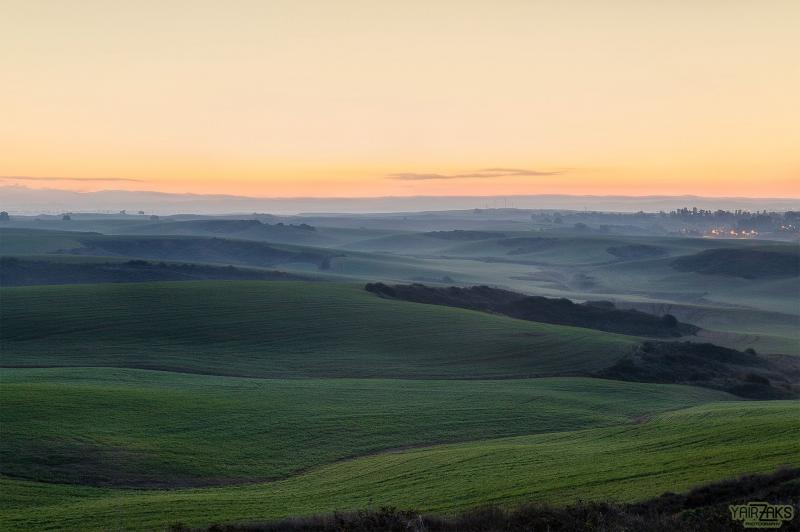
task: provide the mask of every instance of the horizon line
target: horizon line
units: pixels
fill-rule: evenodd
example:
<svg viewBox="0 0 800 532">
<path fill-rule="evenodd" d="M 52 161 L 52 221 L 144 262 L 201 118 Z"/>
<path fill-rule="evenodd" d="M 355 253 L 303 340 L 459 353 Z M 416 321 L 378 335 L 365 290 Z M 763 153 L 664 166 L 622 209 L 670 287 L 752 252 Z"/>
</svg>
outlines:
<svg viewBox="0 0 800 532">
<path fill-rule="evenodd" d="M 0 185 L 0 189 L 16 188 L 34 192 L 64 192 L 84 195 L 108 193 L 143 194 L 154 194 L 172 196 L 187 196 L 212 198 L 217 197 L 257 200 L 370 200 L 393 199 L 434 198 L 513 198 L 554 197 L 595 198 L 644 199 L 653 198 L 680 198 L 750 200 L 800 201 L 800 196 L 721 196 L 690 194 L 659 194 L 637 195 L 612 194 L 606 195 L 588 194 L 552 193 L 538 194 L 534 193 L 524 194 L 475 195 L 467 194 L 423 194 L 401 195 L 365 196 L 253 196 L 230 194 L 208 194 L 189 192 L 168 192 L 153 190 L 104 189 L 93 191 L 80 191 L 67 189 L 47 188 L 33 188 L 22 185 Z"/>
</svg>

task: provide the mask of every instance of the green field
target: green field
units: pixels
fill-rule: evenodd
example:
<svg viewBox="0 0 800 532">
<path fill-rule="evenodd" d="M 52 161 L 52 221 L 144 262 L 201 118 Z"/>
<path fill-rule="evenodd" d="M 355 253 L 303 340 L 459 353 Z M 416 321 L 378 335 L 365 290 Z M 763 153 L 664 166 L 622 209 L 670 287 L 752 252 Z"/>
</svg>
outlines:
<svg viewBox="0 0 800 532">
<path fill-rule="evenodd" d="M 712 248 L 756 245 L 743 242 L 506 231 L 484 241 L 460 241 L 407 231 L 327 228 L 305 238 L 328 249 L 291 246 L 292 228 L 248 226 L 232 240 L 196 234 L 225 224 L 156 224 L 150 230 L 164 236 L 140 239 L 136 233 L 147 224 L 107 222 L 107 230 L 132 235 L 112 238 L 97 234 L 12 228 L 0 231 L 2 254 L 33 255 L 44 261 L 126 261 L 140 256 L 112 253 L 118 243 L 157 257 L 161 243 L 170 254 L 188 242 L 189 261 L 267 268 L 276 259 L 281 270 L 311 274 L 320 281 L 205 281 L 0 287 L 0 529 L 163 530 L 176 521 L 198 526 L 389 506 L 447 513 L 487 504 L 510 506 L 530 502 L 571 503 L 578 499 L 634 501 L 748 473 L 767 472 L 785 464 L 800 466 L 800 401 L 751 402 L 708 388 L 589 378 L 631 352 L 644 339 L 580 328 L 542 324 L 456 308 L 383 299 L 363 289 L 365 281 L 485 284 L 541 295 L 612 301 L 705 326 L 700 338 L 733 346 L 800 353 L 797 337 L 796 279 L 748 279 L 675 271 L 671 258 Z M 57 252 L 105 239 L 102 257 Z M 290 243 L 273 246 L 267 241 L 277 234 Z M 619 257 L 643 251 L 657 258 Z M 319 257 L 330 257 L 323 271 Z"/>
<path fill-rule="evenodd" d="M 77 233 L 69 231 L 43 230 L 38 230 L 22 228 L 1 228 L 0 233 L 0 243 L 3 254 L 26 254 L 49 253 L 64 249 L 79 247 L 80 243 L 78 239 L 82 236 L 90 235 L 93 233 Z"/>
<path fill-rule="evenodd" d="M 334 377 L 451 378 L 506 377 L 585 373 L 610 366 L 638 341 L 634 338 L 585 329 L 533 323 L 464 310 L 381 299 L 355 285 L 300 282 L 185 282 L 100 285 L 46 286 L 10 288 L 0 290 L 3 366 L 106 366 L 259 377 Z"/>
<path fill-rule="evenodd" d="M 671 264 L 674 258 L 720 248 L 741 249 L 768 248 L 787 253 L 797 253 L 797 244 L 758 241 L 663 237 L 643 237 L 591 234 L 582 236 L 548 232 L 504 232 L 497 237 L 470 242 L 460 242 L 434 238 L 421 233 L 390 235 L 353 244 L 352 248 L 370 252 L 378 258 L 383 251 L 402 255 L 395 266 L 377 267 L 379 259 L 372 259 L 376 267 L 364 268 L 362 273 L 389 280 L 447 284 L 489 284 L 531 294 L 585 300 L 611 300 L 623 305 L 638 305 L 652 308 L 691 307 L 686 320 L 711 331 L 705 336 L 739 348 L 753 347 L 760 352 L 800 355 L 800 290 L 796 277 L 747 279 L 722 275 L 706 275 L 676 270 Z M 651 258 L 618 257 L 608 250 L 637 249 L 638 245 L 663 255 Z M 338 272 L 358 275 L 360 269 L 350 267 L 350 262 L 358 263 L 358 258 L 339 258 Z M 720 324 L 719 316 L 727 316 L 726 323 Z M 423 264 L 431 270 L 423 273 Z"/>
<path fill-rule="evenodd" d="M 642 246 L 665 257 L 674 257 L 691 254 L 704 250 L 731 246 L 748 248 L 758 246 L 756 241 L 730 241 L 652 236 L 631 236 L 592 234 L 583 235 L 561 231 L 529 231 L 506 231 L 471 241 L 463 241 L 438 238 L 426 233 L 402 233 L 370 239 L 347 245 L 347 249 L 375 252 L 386 252 L 427 256 L 467 257 L 551 266 L 584 266 L 634 260 L 642 260 L 649 257 L 633 257 L 625 259 L 614 253 L 614 249 Z"/>
<path fill-rule="evenodd" d="M 4 254 L 21 255 L 49 254 L 52 260 L 97 261 L 89 255 L 104 255 L 115 261 L 139 258 L 277 269 L 309 276 L 360 282 L 373 281 L 498 286 L 529 294 L 585 300 L 612 300 L 624 305 L 638 305 L 691 307 L 708 312 L 693 312 L 694 324 L 723 335 L 711 336 L 720 342 L 770 353 L 800 354 L 800 291 L 796 278 L 759 278 L 755 279 L 681 271 L 670 266 L 674 258 L 716 249 L 767 249 L 796 254 L 797 244 L 742 240 L 583 234 L 566 231 L 511 231 L 487 233 L 491 238 L 465 242 L 397 229 L 377 231 L 388 234 L 374 239 L 375 229 L 323 228 L 313 232 L 273 226 L 257 228 L 259 234 L 221 233 L 214 239 L 200 238 L 213 233 L 169 234 L 185 222 L 156 224 L 158 237 L 112 236 L 76 231 L 92 229 L 133 233 L 153 225 L 145 220 L 118 220 L 110 225 L 93 226 L 90 220 L 78 223 L 54 221 L 34 223 L 39 227 L 72 227 L 75 231 L 14 227 L 0 228 L 0 248 Z M 260 233 L 277 231 L 320 237 L 339 231 L 347 238 L 314 244 L 321 247 L 303 247 L 281 243 L 276 246 L 268 245 Z M 620 255 L 619 250 L 648 250 L 663 254 L 652 258 Z M 753 311 L 720 326 L 717 316 L 738 317 L 736 310 Z M 320 262 L 323 255 L 330 257 L 324 271 Z M 80 256 L 66 253 L 77 249 Z M 761 317 L 765 313 L 778 318 Z"/>
<path fill-rule="evenodd" d="M 102 529 L 115 528 L 160 529 L 176 521 L 198 526 L 214 522 L 244 522 L 288 516 L 390 505 L 445 512 L 487 503 L 512 504 L 533 500 L 560 503 L 577 500 L 639 500 L 667 491 L 681 491 L 701 483 L 728 478 L 739 473 L 765 472 L 783 464 L 800 465 L 800 449 L 796 437 L 800 427 L 800 406 L 797 402 L 733 403 L 716 403 L 658 415 L 644 423 L 431 447 L 377 455 L 331 464 L 280 481 L 242 486 L 163 491 L 103 489 L 5 479 L 3 484 L 4 506 L 0 524 L 4 529 Z"/>
<path fill-rule="evenodd" d="M 577 378 L 471 381 L 426 381 L 367 379 L 320 379 L 284 380 L 231 378 L 121 369 L 54 368 L 5 370 L 0 395 L 4 407 L 0 412 L 3 436 L 0 442 L 0 474 L 37 480 L 104 485 L 176 486 L 242 482 L 278 478 L 337 460 L 402 447 L 571 430 L 628 423 L 652 413 L 733 398 L 723 392 L 683 386 L 657 385 Z"/>
</svg>

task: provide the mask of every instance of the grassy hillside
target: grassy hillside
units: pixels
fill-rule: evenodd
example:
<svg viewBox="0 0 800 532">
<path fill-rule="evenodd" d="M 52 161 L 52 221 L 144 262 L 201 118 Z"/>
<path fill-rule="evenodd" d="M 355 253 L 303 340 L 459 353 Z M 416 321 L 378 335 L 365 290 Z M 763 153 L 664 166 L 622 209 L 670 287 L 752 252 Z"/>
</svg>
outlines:
<svg viewBox="0 0 800 532">
<path fill-rule="evenodd" d="M 546 374 L 583 373 L 607 367 L 631 349 L 637 339 L 592 330 L 533 323 L 466 310 L 379 299 L 358 286 L 307 282 L 207 282 L 19 287 L 1 289 L 2 364 L 6 366 L 110 366 L 263 377 L 331 376 L 412 378 L 517 377 Z"/>
<path fill-rule="evenodd" d="M 692 271 L 707 275 L 721 275 L 737 277 L 748 279 L 765 278 L 797 277 L 800 273 L 800 248 L 793 246 L 774 246 L 765 248 L 747 249 L 726 248 L 706 250 L 696 254 L 677 258 L 672 263 L 673 268 L 682 271 Z"/>
<path fill-rule="evenodd" d="M 34 259 L 57 263 L 122 262 L 132 259 L 145 259 L 158 261 L 215 265 L 234 265 L 257 268 L 279 269 L 303 274 L 325 275 L 333 278 L 379 280 L 427 280 L 445 278 L 450 271 L 447 265 L 431 264 L 423 259 L 306 247 L 281 243 L 277 245 L 235 237 L 225 234 L 209 238 L 195 235 L 123 236 L 111 236 L 89 232 L 0 227 L 0 254 L 28 260 Z M 358 238 L 359 229 L 330 229 L 324 228 L 317 233 L 334 234 L 343 239 Z M 307 233 L 312 231 L 290 228 L 285 230 Z M 106 282 L 105 278 L 99 276 L 95 282 Z"/>
<path fill-rule="evenodd" d="M 20 478 L 99 485 L 156 486 L 165 487 L 254 481 L 281 477 L 333 461 L 394 448 L 624 424 L 656 412 L 733 398 L 721 392 L 683 386 L 655 385 L 577 378 L 474 381 L 412 381 L 369 379 L 329 379 L 269 380 L 217 377 L 134 370 L 94 368 L 51 368 L 47 369 L 6 369 L 0 389 L 2 436 L 0 440 L 0 473 Z"/>
<path fill-rule="evenodd" d="M 320 269 L 325 269 L 325 263 L 332 257 L 331 253 L 312 248 L 302 248 L 291 246 L 276 246 L 260 242 L 219 238 L 179 236 L 149 237 L 107 237 L 80 238 L 81 246 L 64 251 L 71 254 L 99 256 L 103 255 L 145 258 L 149 259 L 228 264 L 238 264 L 261 267 L 295 263 L 308 264 Z"/>
<path fill-rule="evenodd" d="M 95 233 L 78 233 L 67 231 L 59 231 L 51 230 L 47 231 L 19 228 L 8 228 L 2 227 L 0 231 L 0 251 L 4 254 L 24 254 L 47 253 L 69 248 L 80 246 L 79 237 L 84 236 L 99 236 Z"/>
<path fill-rule="evenodd" d="M 609 265 L 586 269 L 585 274 L 592 278 L 593 284 L 592 290 L 639 296 L 651 299 L 669 300 L 683 304 L 702 304 L 723 307 L 740 307 L 745 306 L 760 310 L 799 315 L 800 309 L 797 304 L 798 283 L 796 278 L 778 278 L 770 277 L 749 279 L 725 275 L 711 275 L 694 272 L 682 272 L 672 268 L 672 259 L 656 259 L 630 262 L 613 266 Z"/>
<path fill-rule="evenodd" d="M 742 473 L 767 472 L 782 464 L 800 465 L 800 449 L 795 438 L 800 428 L 800 406 L 797 402 L 733 403 L 707 405 L 658 415 L 642 424 L 453 444 L 371 456 L 325 466 L 282 481 L 244 486 L 167 491 L 115 490 L 4 480 L 2 490 L 6 494 L 0 526 L 7 529 L 41 529 L 49 527 L 91 529 L 106 529 L 110 527 L 159 528 L 178 521 L 197 526 L 213 522 L 239 522 L 386 505 L 415 508 L 421 511 L 450 511 L 487 503 L 511 505 L 533 500 L 566 503 L 576 499 L 629 501 L 642 500 L 665 491 L 685 491 L 695 485 L 730 478 Z"/>
<path fill-rule="evenodd" d="M 106 236 L 94 233 L 0 228 L 0 251 L 9 255 L 52 253 L 61 260 L 75 256 L 96 260 L 92 255 L 126 260 L 132 258 L 245 266 L 368 281 L 441 283 L 466 285 L 487 284 L 536 295 L 577 299 L 613 299 L 617 301 L 705 305 L 719 308 L 744 305 L 760 310 L 798 316 L 796 278 L 774 278 L 752 279 L 677 271 L 672 265 L 675 257 L 690 256 L 704 250 L 737 249 L 743 253 L 751 249 L 767 249 L 796 255 L 796 246 L 749 241 L 726 241 L 705 239 L 595 235 L 580 236 L 530 232 L 478 233 L 482 236 L 496 235 L 490 239 L 474 241 L 422 233 L 393 235 L 400 240 L 390 251 L 403 255 L 345 251 L 230 239 L 183 236 Z M 783 336 L 780 331 L 751 329 L 749 319 L 735 325 L 741 332 Z"/>
<path fill-rule="evenodd" d="M 550 231 L 510 231 L 502 232 L 448 231 L 449 232 L 407 233 L 384 236 L 347 245 L 348 249 L 377 252 L 390 252 L 409 255 L 420 255 L 458 257 L 468 257 L 501 261 L 558 266 L 582 266 L 633 261 L 665 257 L 676 257 L 727 246 L 747 250 L 757 244 L 750 241 L 725 241 L 695 238 L 625 236 L 600 234 Z"/>
<path fill-rule="evenodd" d="M 100 256 L 140 258 L 157 260 L 245 265 L 259 267 L 269 267 L 279 264 L 296 264 L 325 270 L 325 265 L 336 253 L 321 249 L 281 244 L 273 245 L 263 242 L 227 238 L 196 236 L 110 236 L 97 233 L 4 228 L 0 230 L 0 253 L 7 255 L 49 253 L 95 257 Z"/>
<path fill-rule="evenodd" d="M 182 263 L 151 262 L 140 260 L 99 262 L 95 260 L 80 261 L 76 260 L 46 260 L 24 257 L 11 257 L 1 256 L 0 261 L 0 286 L 18 286 L 60 284 L 139 282 L 209 280 L 303 280 L 303 277 L 278 271 L 204 265 L 200 264 Z"/>
<path fill-rule="evenodd" d="M 554 530 L 577 531 L 582 530 L 672 532 L 679 530 L 687 532 L 736 531 L 738 526 L 730 520 L 730 504 L 746 504 L 750 501 L 769 501 L 775 504 L 793 504 L 800 495 L 800 468 L 783 467 L 772 473 L 752 475 L 702 485 L 681 494 L 669 492 L 647 500 L 626 503 L 592 502 L 579 501 L 566 505 L 551 505 L 534 502 L 509 509 L 496 505 L 487 505 L 445 515 L 411 509 L 383 508 L 348 512 L 341 512 L 234 525 L 217 524 L 199 529 L 214 532 L 222 529 L 243 532 L 334 532 L 378 529 L 384 532 L 406 532 L 413 530 L 444 532 L 480 532 Z M 198 529 L 182 525 L 173 525 L 173 532 L 198 532 Z M 784 523 L 782 528 L 792 530 L 792 521 Z"/>
<path fill-rule="evenodd" d="M 163 216 L 157 220 L 151 220 L 149 216 L 127 216 L 113 217 L 101 215 L 73 214 L 71 220 L 65 221 L 60 216 L 35 218 L 14 216 L 10 222 L 4 222 L 2 230 L 44 230 L 56 232 L 94 232 L 109 235 L 166 235 L 211 236 L 323 247 L 336 246 L 398 232 L 397 227 L 386 229 L 368 229 L 356 218 L 346 218 L 340 227 L 335 221 L 331 227 L 326 217 L 308 220 L 304 217 L 259 215 L 255 217 L 231 217 L 188 215 Z M 324 225 L 317 226 L 318 221 Z"/>
<path fill-rule="evenodd" d="M 797 338 L 797 278 L 752 279 L 675 270 L 673 260 L 723 248 L 752 249 L 755 243 L 691 239 L 624 237 L 572 231 L 541 233 L 489 226 L 464 232 L 425 222 L 434 233 L 376 229 L 298 228 L 238 220 L 207 220 L 198 222 L 119 223 L 117 236 L 61 231 L 0 229 L 0 251 L 15 257 L 18 276 L 34 275 L 37 263 L 52 263 L 69 278 L 123 280 L 134 273 L 143 281 L 141 259 L 198 263 L 189 267 L 169 266 L 169 275 L 198 275 L 199 281 L 8 287 L 0 289 L 0 493 L 0 529 L 163 529 L 173 523 L 241 522 L 390 505 L 444 513 L 491 503 L 509 506 L 536 500 L 562 504 L 580 499 L 633 501 L 746 473 L 767 472 L 782 464 L 800 465 L 800 401 L 743 402 L 719 391 L 683 386 L 583 378 L 613 366 L 616 378 L 649 378 L 663 383 L 665 367 L 686 381 L 697 373 L 718 371 L 708 358 L 716 353 L 702 346 L 688 361 L 669 350 L 636 351 L 643 338 L 510 318 L 495 313 L 380 298 L 362 289 L 366 280 L 460 285 L 489 284 L 530 294 L 617 301 L 619 308 L 651 308 L 663 315 L 673 306 L 715 328 L 703 335 L 741 334 L 728 343 L 743 349 L 753 334 L 769 338 L 769 345 L 786 346 Z M 245 265 L 266 276 L 266 267 L 356 282 L 210 280 L 229 264 Z M 742 364 L 758 358 L 752 355 L 715 376 L 763 383 Z M 297 238 L 332 247 L 352 242 L 371 253 L 296 246 Z M 788 357 L 771 357 L 770 380 L 790 374 Z M 161 236 L 135 236 L 147 224 Z"/>
<path fill-rule="evenodd" d="M 681 320 L 701 326 L 704 330 L 699 333 L 701 337 L 715 344 L 738 349 L 753 347 L 760 353 L 800 354 L 800 316 L 780 313 L 755 310 L 751 308 L 723 307 L 699 304 L 693 305 L 664 302 L 658 303 L 643 303 L 622 303 L 623 307 L 636 308 L 649 313 L 660 314 L 671 313 Z"/>
<path fill-rule="evenodd" d="M 719 255 L 718 250 L 733 250 L 739 255 L 750 256 L 749 251 L 767 249 L 784 257 L 796 257 L 797 245 L 758 241 L 665 237 L 639 237 L 595 234 L 573 235 L 549 232 L 498 232 L 491 238 L 473 241 L 436 238 L 421 233 L 390 236 L 360 244 L 359 249 L 417 255 L 396 258 L 396 262 L 370 268 L 350 268 L 348 258 L 334 259 L 334 270 L 366 277 L 371 281 L 381 280 L 470 285 L 486 284 L 534 295 L 571 298 L 577 300 L 609 299 L 617 302 L 619 307 L 649 305 L 661 306 L 672 305 L 690 306 L 702 311 L 692 313 L 693 320 L 677 313 L 678 318 L 701 326 L 736 334 L 731 340 L 718 336 L 707 336 L 733 347 L 753 347 L 761 352 L 798 353 L 800 342 L 797 325 L 800 314 L 796 277 L 780 278 L 752 275 L 748 278 L 675 270 L 672 261 L 700 256 Z M 734 319 L 721 326 L 715 317 L 723 315 Z M 782 314 L 775 320 L 759 316 L 758 313 Z M 420 271 L 427 265 L 428 273 Z"/>
<path fill-rule="evenodd" d="M 333 246 L 354 239 L 361 239 L 381 232 L 362 230 L 343 230 L 327 228 L 316 228 L 300 221 L 287 223 L 252 219 L 230 219 L 213 218 L 207 219 L 176 221 L 169 220 L 130 226 L 113 232 L 120 234 L 212 236 L 310 246 Z"/>
</svg>

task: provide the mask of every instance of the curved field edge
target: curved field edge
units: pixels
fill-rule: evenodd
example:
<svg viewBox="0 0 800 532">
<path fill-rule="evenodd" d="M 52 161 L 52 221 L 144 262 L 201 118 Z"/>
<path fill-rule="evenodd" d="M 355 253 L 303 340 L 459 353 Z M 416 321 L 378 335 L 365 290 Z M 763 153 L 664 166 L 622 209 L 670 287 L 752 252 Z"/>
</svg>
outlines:
<svg viewBox="0 0 800 532">
<path fill-rule="evenodd" d="M 637 422 L 654 413 L 735 398 L 723 392 L 690 386 L 646 384 L 587 378 L 554 378 L 511 380 L 464 380 L 308 379 L 280 380 L 209 376 L 125 369 L 91 368 L 4 369 L 0 389 L 2 437 L 0 441 L 0 473 L 18 478 L 77 484 L 143 487 L 183 487 L 263 481 L 284 477 L 334 461 L 405 447 L 572 430 Z"/>
<path fill-rule="evenodd" d="M 218 522 L 248 522 L 391 505 L 403 508 L 445 513 L 490 503 L 511 506 L 527 502 L 566 504 L 579 500 L 640 501 L 667 491 L 685 491 L 696 485 L 727 479 L 746 473 L 766 473 L 782 465 L 800 465 L 800 448 L 796 437 L 800 428 L 800 405 L 796 401 L 715 403 L 662 414 L 642 424 L 446 445 L 372 456 L 329 465 L 285 480 L 256 485 L 168 491 L 118 490 L 56 485 L 3 479 L 4 506 L 0 523 L 6 529 L 80 528 L 84 530 L 111 528 L 162 529 L 176 522 L 197 526 Z"/>
<path fill-rule="evenodd" d="M 504 378 L 590 373 L 612 365 L 637 343 L 638 338 L 578 328 L 534 323 L 466 310 L 379 299 L 356 285 L 304 282 L 218 282 L 208 281 L 3 288 L 0 293 L 2 365 L 9 367 L 84 366 L 128 367 L 197 373 L 261 377 Z"/>
</svg>

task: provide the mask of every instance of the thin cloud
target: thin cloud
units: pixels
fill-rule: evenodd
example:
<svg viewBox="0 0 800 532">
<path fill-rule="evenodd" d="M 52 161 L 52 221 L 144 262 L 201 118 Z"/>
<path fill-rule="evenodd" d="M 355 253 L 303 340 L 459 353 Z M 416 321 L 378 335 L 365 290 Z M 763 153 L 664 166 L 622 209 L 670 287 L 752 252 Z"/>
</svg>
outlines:
<svg viewBox="0 0 800 532">
<path fill-rule="evenodd" d="M 508 175 L 533 176 L 542 176 L 563 174 L 564 170 L 554 171 L 541 171 L 524 169 L 508 168 L 488 168 L 480 171 L 480 172 L 491 173 L 498 173 Z"/>
<path fill-rule="evenodd" d="M 386 175 L 388 179 L 412 181 L 421 180 L 438 180 L 461 179 L 489 179 L 503 177 L 525 177 L 548 176 L 560 175 L 564 173 L 564 170 L 554 171 L 542 171 L 526 169 L 512 168 L 486 168 L 471 173 L 451 174 L 425 173 L 394 173 Z"/>
<path fill-rule="evenodd" d="M 105 177 L 96 178 L 88 177 L 65 177 L 43 176 L 0 176 L 0 180 L 15 180 L 38 181 L 68 181 L 91 182 L 141 182 L 144 180 L 129 178 Z"/>
<path fill-rule="evenodd" d="M 457 176 L 451 176 L 439 174 L 435 174 L 431 173 L 430 174 L 414 173 L 392 173 L 387 176 L 388 179 L 403 180 L 429 180 L 452 179 L 459 177 Z"/>
</svg>

